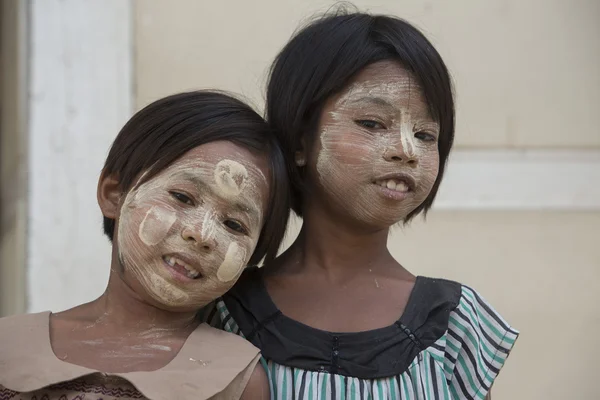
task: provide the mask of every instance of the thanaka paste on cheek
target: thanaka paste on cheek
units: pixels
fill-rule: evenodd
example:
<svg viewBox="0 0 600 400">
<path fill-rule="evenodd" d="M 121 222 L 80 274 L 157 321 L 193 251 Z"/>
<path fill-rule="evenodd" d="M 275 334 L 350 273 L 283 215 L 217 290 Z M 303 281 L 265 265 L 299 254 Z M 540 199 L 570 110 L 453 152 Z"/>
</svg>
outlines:
<svg viewBox="0 0 600 400">
<path fill-rule="evenodd" d="M 239 275 L 255 248 L 262 226 L 262 201 L 266 201 L 260 190 L 267 182 L 261 171 L 253 164 L 218 158 L 214 155 L 206 155 L 199 160 L 176 162 L 158 175 L 128 193 L 124 201 L 118 227 L 119 254 L 127 274 L 131 275 L 154 301 L 169 307 L 201 307 L 224 293 Z M 245 224 L 249 232 L 243 235 L 230 230 L 224 223 L 230 213 L 237 218 L 243 217 L 240 210 L 231 206 L 237 203 L 247 204 L 248 209 L 253 208 L 258 217 L 246 217 Z M 185 266 L 199 273 L 197 279 L 175 279 L 167 261 L 177 260 L 177 254 L 182 254 L 192 263 Z M 189 191 L 186 196 L 195 198 L 193 204 L 184 204 L 175 199 L 171 193 L 179 185 Z M 190 176 L 202 182 L 201 186 L 190 182 Z"/>
<path fill-rule="evenodd" d="M 152 285 L 158 297 L 167 305 L 175 305 L 185 303 L 189 299 L 190 295 L 180 288 L 171 284 L 166 280 L 160 276 L 156 274 L 150 274 L 149 277 Z"/>
<path fill-rule="evenodd" d="M 177 217 L 174 211 L 166 209 L 163 209 L 153 206 L 147 212 L 139 228 L 139 237 L 145 244 L 149 246 L 158 244 L 165 238 L 169 230 L 175 222 Z"/>
<path fill-rule="evenodd" d="M 217 278 L 222 282 L 229 282 L 236 278 L 242 271 L 246 262 L 246 253 L 245 249 L 241 248 L 233 241 L 229 246 L 225 257 L 217 272 Z"/>
<path fill-rule="evenodd" d="M 437 177 L 439 165 L 439 157 L 436 142 L 425 142 L 414 137 L 417 132 L 427 131 L 437 135 L 439 128 L 429 115 L 429 109 L 421 90 L 408 71 L 398 68 L 380 68 L 380 72 L 368 80 L 357 79 L 330 107 L 326 107 L 321 123 L 320 151 L 318 155 L 316 168 L 320 183 L 324 190 L 358 220 L 365 224 L 390 226 L 402 220 L 426 199 Z M 416 185 L 413 191 L 409 191 L 402 201 L 386 199 L 377 184 L 377 178 L 394 173 L 404 173 L 414 178 Z M 370 129 L 357 124 L 362 120 L 376 121 L 386 128 Z"/>
</svg>

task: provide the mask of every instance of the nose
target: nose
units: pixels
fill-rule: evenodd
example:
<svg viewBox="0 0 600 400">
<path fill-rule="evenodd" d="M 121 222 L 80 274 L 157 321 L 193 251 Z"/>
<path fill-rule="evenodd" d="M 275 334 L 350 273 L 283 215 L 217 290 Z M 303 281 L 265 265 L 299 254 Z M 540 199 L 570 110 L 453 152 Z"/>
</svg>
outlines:
<svg viewBox="0 0 600 400">
<path fill-rule="evenodd" d="M 401 163 L 405 163 L 411 166 L 416 166 L 418 161 L 416 156 L 414 152 L 405 151 L 402 145 L 396 145 L 398 146 L 389 147 L 384 153 L 383 157 L 386 161 L 390 162 Z"/>
<path fill-rule="evenodd" d="M 204 225 L 207 224 L 195 224 L 189 223 L 183 228 L 181 233 L 182 237 L 187 243 L 195 245 L 199 248 L 201 248 L 206 251 L 210 251 L 216 248 L 216 241 L 210 227 Z"/>
<path fill-rule="evenodd" d="M 418 161 L 415 151 L 414 144 L 409 136 L 408 139 L 403 132 L 400 139 L 396 140 L 387 147 L 384 152 L 383 157 L 387 162 L 403 163 L 407 164 L 411 166 L 416 166 Z"/>
</svg>

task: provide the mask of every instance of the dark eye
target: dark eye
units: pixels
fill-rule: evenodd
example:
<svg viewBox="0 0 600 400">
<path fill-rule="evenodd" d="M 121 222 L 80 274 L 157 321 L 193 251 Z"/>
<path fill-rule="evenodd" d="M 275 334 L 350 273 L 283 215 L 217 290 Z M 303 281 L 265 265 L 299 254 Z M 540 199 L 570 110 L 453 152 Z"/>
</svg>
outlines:
<svg viewBox="0 0 600 400">
<path fill-rule="evenodd" d="M 425 132 L 416 132 L 414 136 L 418 139 L 428 142 L 433 142 L 437 139 L 435 135 Z"/>
<path fill-rule="evenodd" d="M 246 229 L 238 222 L 234 220 L 226 220 L 224 223 L 228 228 L 232 230 L 240 233 L 245 234 L 247 233 Z"/>
<path fill-rule="evenodd" d="M 385 129 L 385 127 L 380 123 L 376 121 L 372 120 L 356 120 L 355 123 L 360 126 L 370 129 Z"/>
<path fill-rule="evenodd" d="M 189 205 L 193 205 L 193 201 L 187 195 L 177 192 L 172 191 L 170 192 L 169 192 L 173 197 L 182 203 Z"/>
</svg>

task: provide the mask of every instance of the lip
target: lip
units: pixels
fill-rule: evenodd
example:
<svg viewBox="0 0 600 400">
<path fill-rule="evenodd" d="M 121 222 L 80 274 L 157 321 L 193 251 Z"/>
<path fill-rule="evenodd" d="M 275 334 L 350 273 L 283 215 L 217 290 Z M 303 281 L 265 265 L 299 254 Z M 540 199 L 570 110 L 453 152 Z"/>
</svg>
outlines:
<svg viewBox="0 0 600 400">
<path fill-rule="evenodd" d="M 374 179 L 372 183 L 377 185 L 376 183 L 377 181 L 394 179 L 396 180 L 400 180 L 405 181 L 409 189 L 409 191 L 414 191 L 416 187 L 416 183 L 415 179 L 411 176 L 407 174 L 403 173 L 391 173 L 389 174 L 383 175 Z"/>
<path fill-rule="evenodd" d="M 169 253 L 162 256 L 163 263 L 171 275 L 177 280 L 183 282 L 191 282 L 199 280 L 203 278 L 202 270 L 198 264 L 194 261 L 192 261 L 192 258 L 185 254 L 181 253 Z M 178 259 L 184 262 L 199 272 L 198 277 L 194 279 L 190 278 L 186 275 L 181 273 L 166 263 L 165 258 L 169 257 L 173 257 Z"/>
</svg>

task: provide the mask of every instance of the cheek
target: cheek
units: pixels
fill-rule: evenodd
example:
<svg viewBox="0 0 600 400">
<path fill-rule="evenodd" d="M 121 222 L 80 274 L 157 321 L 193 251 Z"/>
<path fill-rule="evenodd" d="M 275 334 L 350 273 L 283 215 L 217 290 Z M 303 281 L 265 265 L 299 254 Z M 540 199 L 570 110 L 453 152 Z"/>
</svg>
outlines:
<svg viewBox="0 0 600 400">
<path fill-rule="evenodd" d="M 218 280 L 224 283 L 230 282 L 240 274 L 247 261 L 247 249 L 241 246 L 236 242 L 231 242 L 228 248 L 223 261 L 217 271 L 217 276 Z"/>
<path fill-rule="evenodd" d="M 179 304 L 183 304 L 190 299 L 190 295 L 185 291 L 183 289 L 176 286 L 167 281 L 156 273 L 153 273 L 148 276 L 143 275 L 142 284 L 150 287 L 161 303 L 175 306 Z M 149 280 L 149 284 L 145 283 Z"/>
<path fill-rule="evenodd" d="M 365 139 L 361 137 L 360 140 L 356 140 L 355 137 L 348 137 L 346 141 L 342 142 L 331 148 L 332 158 L 342 165 L 352 167 L 360 167 L 359 170 L 363 170 L 367 163 L 375 162 L 377 151 L 377 144 L 370 140 Z"/>
<path fill-rule="evenodd" d="M 429 181 L 434 181 L 437 177 L 439 170 L 439 155 L 437 147 L 431 147 L 429 148 L 423 148 L 418 156 L 420 167 L 421 172 L 422 170 L 422 179 Z"/>
<path fill-rule="evenodd" d="M 327 127 L 323 129 L 320 140 L 321 147 L 318 151 L 317 170 L 321 176 L 325 178 L 336 170 L 342 169 L 347 172 L 349 167 L 353 170 L 352 174 L 357 171 L 363 171 L 365 166 L 370 164 L 376 160 L 379 148 L 382 147 L 378 143 L 377 138 L 369 134 L 356 130 L 356 127 L 342 124 Z"/>
<path fill-rule="evenodd" d="M 160 243 L 167 235 L 176 220 L 176 214 L 174 210 L 172 210 L 156 206 L 152 206 L 146 213 L 142 221 L 139 226 L 138 233 L 140 238 L 144 244 L 151 246 Z"/>
</svg>

